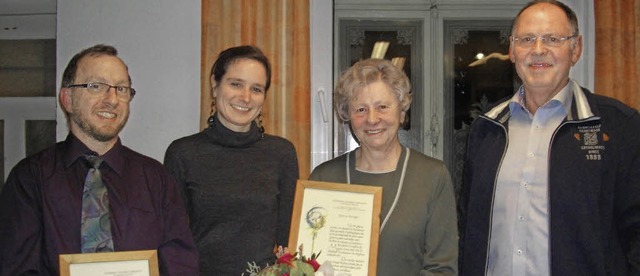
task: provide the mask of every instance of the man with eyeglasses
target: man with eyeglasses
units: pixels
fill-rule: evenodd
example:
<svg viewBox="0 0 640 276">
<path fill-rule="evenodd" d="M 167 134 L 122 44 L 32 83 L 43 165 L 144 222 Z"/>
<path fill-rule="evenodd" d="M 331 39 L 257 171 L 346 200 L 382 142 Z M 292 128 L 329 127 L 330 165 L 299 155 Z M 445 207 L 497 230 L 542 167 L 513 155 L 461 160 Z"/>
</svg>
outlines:
<svg viewBox="0 0 640 276">
<path fill-rule="evenodd" d="M 174 179 L 159 162 L 123 146 L 118 136 L 128 119 L 130 102 L 135 94 L 126 64 L 118 57 L 114 46 L 96 45 L 78 53 L 72 58 L 64 72 L 59 97 L 60 104 L 66 116 L 70 132 L 65 140 L 21 161 L 13 168 L 0 195 L 0 275 L 59 275 L 59 254 L 144 250 L 158 250 L 161 275 L 198 275 L 198 254 L 188 226 L 187 215 L 181 194 Z"/>
<path fill-rule="evenodd" d="M 616 100 L 591 93 L 569 78 L 569 71 L 581 56 L 582 42 L 575 13 L 562 2 L 548 0 L 530 2 L 519 13 L 513 23 L 509 55 L 523 84 L 514 95 L 474 121 L 470 130 L 462 191 L 460 198 L 465 214 L 461 215 L 460 275 L 640 275 L 640 141 L 640 116 L 637 111 Z"/>
</svg>

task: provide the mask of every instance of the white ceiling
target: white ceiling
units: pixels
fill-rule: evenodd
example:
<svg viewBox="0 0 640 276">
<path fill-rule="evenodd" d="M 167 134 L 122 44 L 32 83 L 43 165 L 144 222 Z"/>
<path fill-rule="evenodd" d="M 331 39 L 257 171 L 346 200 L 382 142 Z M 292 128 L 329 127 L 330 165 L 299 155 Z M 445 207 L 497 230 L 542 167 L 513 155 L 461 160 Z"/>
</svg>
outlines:
<svg viewBox="0 0 640 276">
<path fill-rule="evenodd" d="M 56 14 L 56 0 L 2 0 L 0 3 L 0 16 L 11 15 L 39 14 Z"/>
<path fill-rule="evenodd" d="M 56 8 L 57 0 L 0 0 L 0 39 L 55 39 L 56 35 Z"/>
</svg>

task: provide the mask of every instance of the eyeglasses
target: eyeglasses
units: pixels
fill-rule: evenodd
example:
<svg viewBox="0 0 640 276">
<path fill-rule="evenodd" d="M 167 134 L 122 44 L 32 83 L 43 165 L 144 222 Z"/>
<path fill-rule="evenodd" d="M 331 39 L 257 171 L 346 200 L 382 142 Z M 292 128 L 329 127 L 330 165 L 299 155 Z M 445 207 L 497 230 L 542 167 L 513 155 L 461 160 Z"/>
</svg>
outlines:
<svg viewBox="0 0 640 276">
<path fill-rule="evenodd" d="M 88 92 L 94 95 L 98 96 L 102 96 L 108 93 L 111 88 L 115 88 L 116 95 L 119 100 L 126 101 L 131 101 L 135 94 L 136 90 L 130 87 L 122 86 L 113 86 L 105 83 L 99 82 L 91 82 L 83 84 L 72 84 L 65 87 L 72 88 L 77 87 L 86 88 Z"/>
<path fill-rule="evenodd" d="M 514 44 L 518 46 L 527 48 L 532 47 L 539 38 L 545 46 L 552 47 L 559 47 L 563 45 L 565 41 L 579 36 L 576 34 L 573 35 L 564 37 L 560 37 L 552 35 L 534 36 L 512 37 L 511 39 Z"/>
</svg>

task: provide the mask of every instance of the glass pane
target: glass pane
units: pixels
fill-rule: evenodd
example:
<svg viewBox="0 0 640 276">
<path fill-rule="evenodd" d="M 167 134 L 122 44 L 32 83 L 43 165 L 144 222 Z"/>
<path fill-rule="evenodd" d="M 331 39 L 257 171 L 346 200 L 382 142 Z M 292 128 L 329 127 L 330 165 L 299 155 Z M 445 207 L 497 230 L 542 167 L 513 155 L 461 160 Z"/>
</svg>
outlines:
<svg viewBox="0 0 640 276">
<path fill-rule="evenodd" d="M 56 93 L 55 83 L 56 79 L 55 72 L 56 63 L 55 59 L 56 51 L 56 47 L 55 40 L 0 40 L 0 97 L 53 97 Z"/>
<path fill-rule="evenodd" d="M 444 138 L 444 160 L 452 174 L 456 195 L 460 192 L 464 160 L 469 127 L 473 120 L 483 113 L 487 112 L 491 106 L 501 99 L 511 96 L 521 83 L 508 57 L 509 42 L 508 37 L 511 25 L 511 21 L 447 21 L 445 25 L 445 43 L 444 47 L 445 63 L 445 114 L 452 114 L 445 117 Z"/>
<path fill-rule="evenodd" d="M 26 155 L 29 156 L 34 154 L 56 143 L 56 120 L 28 120 L 25 122 L 26 148 Z"/>
<path fill-rule="evenodd" d="M 408 112 L 406 121 L 399 132 L 399 140 L 404 145 L 422 151 L 422 139 L 423 135 L 422 126 L 422 79 L 422 21 L 396 20 L 391 21 L 365 20 L 341 20 L 339 24 L 340 33 L 339 58 L 339 71 L 342 72 L 360 60 L 371 58 L 376 42 L 388 42 L 387 50 L 375 58 L 382 58 L 393 61 L 398 57 L 398 62 L 411 81 L 413 100 L 412 105 Z M 338 155 L 355 148 L 357 145 L 351 135 L 348 125 L 337 124 L 337 151 Z"/>
</svg>

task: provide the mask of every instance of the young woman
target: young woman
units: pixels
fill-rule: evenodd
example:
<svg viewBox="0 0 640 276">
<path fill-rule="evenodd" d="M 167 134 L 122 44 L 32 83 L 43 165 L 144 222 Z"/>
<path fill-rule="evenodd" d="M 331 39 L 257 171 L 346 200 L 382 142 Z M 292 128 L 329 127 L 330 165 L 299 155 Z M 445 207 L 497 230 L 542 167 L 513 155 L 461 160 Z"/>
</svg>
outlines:
<svg viewBox="0 0 640 276">
<path fill-rule="evenodd" d="M 164 163 L 182 185 L 189 214 L 192 232 L 200 253 L 200 275 L 240 275 L 247 270 L 247 262 L 255 261 L 260 266 L 276 261 L 273 251 L 275 245 L 287 245 L 295 185 L 298 178 L 298 169 L 296 153 L 292 143 L 280 137 L 268 135 L 255 121 L 260 114 L 270 85 L 271 70 L 269 61 L 258 48 L 251 46 L 239 46 L 222 51 L 212 67 L 211 81 L 215 112 L 209 119 L 209 127 L 202 132 L 173 141 L 167 150 Z"/>
</svg>

